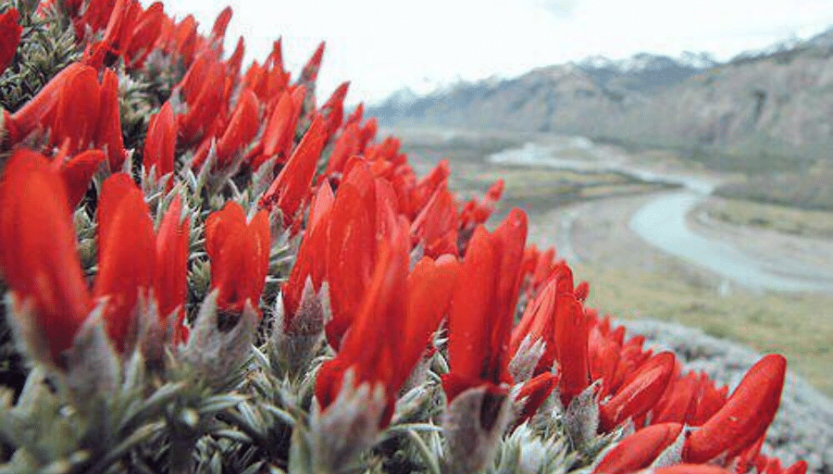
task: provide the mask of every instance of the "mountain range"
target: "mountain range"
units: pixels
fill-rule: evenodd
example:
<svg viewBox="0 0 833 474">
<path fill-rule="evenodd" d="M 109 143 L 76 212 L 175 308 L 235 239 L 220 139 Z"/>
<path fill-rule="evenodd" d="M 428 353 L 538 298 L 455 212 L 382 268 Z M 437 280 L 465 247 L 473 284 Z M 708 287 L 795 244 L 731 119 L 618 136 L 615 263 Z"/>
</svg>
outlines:
<svg viewBox="0 0 833 474">
<path fill-rule="evenodd" d="M 717 151 L 723 155 L 743 159 L 765 155 L 804 159 L 825 157 L 833 147 L 833 34 L 832 28 L 807 40 L 790 39 L 759 51 L 745 52 L 722 64 L 706 53 L 686 53 L 676 58 L 645 53 L 617 61 L 598 56 L 575 62 L 538 68 L 511 79 L 490 79 L 469 83 L 459 83 L 420 97 L 404 89 L 370 109 L 386 125 L 425 125 L 575 134 L 636 144 L 694 150 Z"/>
</svg>

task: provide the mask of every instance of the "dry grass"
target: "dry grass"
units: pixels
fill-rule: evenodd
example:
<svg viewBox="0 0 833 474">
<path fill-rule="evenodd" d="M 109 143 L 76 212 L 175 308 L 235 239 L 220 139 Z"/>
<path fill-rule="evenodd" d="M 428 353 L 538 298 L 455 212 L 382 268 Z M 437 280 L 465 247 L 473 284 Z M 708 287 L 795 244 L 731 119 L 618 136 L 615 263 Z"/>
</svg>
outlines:
<svg viewBox="0 0 833 474">
<path fill-rule="evenodd" d="M 735 225 L 742 225 L 792 234 L 807 236 L 828 238 L 833 237 L 833 212 L 816 210 L 806 210 L 774 204 L 770 204 L 736 199 L 718 199 L 710 202 L 697 211 L 705 211 L 710 218 Z"/>
</svg>

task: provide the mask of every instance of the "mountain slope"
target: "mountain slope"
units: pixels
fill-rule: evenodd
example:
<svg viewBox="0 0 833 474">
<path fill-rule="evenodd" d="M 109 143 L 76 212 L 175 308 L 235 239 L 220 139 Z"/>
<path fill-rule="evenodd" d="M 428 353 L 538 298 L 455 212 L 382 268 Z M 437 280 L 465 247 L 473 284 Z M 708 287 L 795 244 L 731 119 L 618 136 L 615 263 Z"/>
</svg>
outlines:
<svg viewBox="0 0 833 474">
<path fill-rule="evenodd" d="M 723 153 L 745 156 L 764 154 L 816 157 L 833 147 L 833 45 L 832 29 L 805 42 L 755 54 L 741 55 L 726 64 L 719 64 L 706 55 L 689 54 L 679 59 L 642 54 L 625 61 L 613 61 L 597 57 L 580 62 L 537 69 L 517 78 L 497 82 L 465 84 L 400 105 L 386 101 L 372 111 L 384 122 L 430 124 L 448 126 L 510 129 L 578 134 L 660 146 L 715 149 Z"/>
</svg>

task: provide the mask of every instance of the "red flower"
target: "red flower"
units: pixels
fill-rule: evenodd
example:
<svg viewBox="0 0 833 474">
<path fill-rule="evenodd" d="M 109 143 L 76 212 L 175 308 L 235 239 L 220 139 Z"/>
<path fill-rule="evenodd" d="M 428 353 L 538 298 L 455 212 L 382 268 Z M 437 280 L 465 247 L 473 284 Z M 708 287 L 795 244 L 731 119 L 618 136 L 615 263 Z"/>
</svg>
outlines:
<svg viewBox="0 0 833 474">
<path fill-rule="evenodd" d="M 302 205 L 310 193 L 310 188 L 317 163 L 322 151 L 324 138 L 323 120 L 318 115 L 281 171 L 261 198 L 259 203 L 260 207 L 271 210 L 275 204 L 280 208 L 283 218 L 283 224 L 288 227 L 296 220 L 298 214 L 302 209 Z"/>
<path fill-rule="evenodd" d="M 9 134 L 9 139 L 12 144 L 17 143 L 34 131 L 44 121 L 51 112 L 54 116 L 54 109 L 61 95 L 68 80 L 78 74 L 86 68 L 83 64 L 73 63 L 54 76 L 39 92 L 6 120 L 4 124 Z"/>
<path fill-rule="evenodd" d="M 95 144 L 98 148 L 106 148 L 110 169 L 114 171 L 122 168 L 126 155 L 124 147 L 120 119 L 120 112 L 118 92 L 118 78 L 112 70 L 106 69 L 100 93 L 100 106 L 97 133 Z"/>
<path fill-rule="evenodd" d="M 561 370 L 560 395 L 563 405 L 568 406 L 571 400 L 587 388 L 590 383 L 590 377 L 588 351 L 588 323 L 581 304 L 572 293 L 566 292 L 556 295 L 555 336 L 556 356 Z"/>
<path fill-rule="evenodd" d="M 524 401 L 523 407 L 516 423 L 520 424 L 533 417 L 543 403 L 550 395 L 557 385 L 559 379 L 558 375 L 547 372 L 543 372 L 526 382 L 515 397 L 515 400 Z"/>
<path fill-rule="evenodd" d="M 216 43 L 219 48 L 222 48 L 222 43 L 225 37 L 227 27 L 232 17 L 233 12 L 231 7 L 227 6 L 218 15 L 213 25 L 210 37 L 211 42 Z"/>
<path fill-rule="evenodd" d="M 257 133 L 259 126 L 259 102 L 256 95 L 248 89 L 242 92 L 226 129 L 217 144 L 218 161 L 221 167 L 228 164 L 236 153 L 248 146 Z"/>
<path fill-rule="evenodd" d="M 274 108 L 274 100 L 280 97 L 287 87 L 290 76 L 283 68 L 281 45 L 280 39 L 273 43 L 273 49 L 262 66 L 257 61 L 253 62 L 247 70 L 242 80 L 241 86 L 252 90 L 256 93 L 259 99 L 263 103 L 267 103 L 267 109 L 270 113 Z M 302 87 L 297 87 L 296 91 Z M 229 60 L 230 66 L 233 66 Z"/>
<path fill-rule="evenodd" d="M 135 329 L 135 316 L 140 293 L 146 295 L 153 284 L 154 270 L 155 240 L 152 221 L 142 192 L 127 173 L 116 173 L 104 181 L 97 211 L 98 217 L 98 273 L 94 286 L 93 295 L 97 298 L 108 297 L 104 316 L 109 336 L 120 352 L 127 348 L 128 338 Z"/>
<path fill-rule="evenodd" d="M 322 41 L 304 67 L 299 78 L 299 83 L 305 84 L 315 83 L 319 71 L 324 52 L 325 42 Z"/>
<path fill-rule="evenodd" d="M 61 153 L 53 159 L 53 167 L 59 170 L 66 186 L 68 203 L 71 209 L 74 209 L 83 198 L 86 193 L 92 178 L 102 162 L 105 160 L 105 154 L 100 150 L 88 150 L 68 159 Z"/>
<path fill-rule="evenodd" d="M 115 7 L 115 2 L 111 0 L 90 0 L 88 4 L 84 10 L 83 15 L 74 22 L 76 33 L 76 37 L 83 38 L 88 27 L 93 32 L 97 32 L 106 26 Z M 73 0 L 71 2 L 71 11 L 77 12 L 81 7 L 84 2 Z"/>
<path fill-rule="evenodd" d="M 182 92 L 188 107 L 188 112 L 177 117 L 179 134 L 184 144 L 190 144 L 203 137 L 213 124 L 223 105 L 227 103 L 225 92 L 226 72 L 223 64 L 210 55 L 205 55 L 197 59 L 192 65 L 178 86 Z"/>
<path fill-rule="evenodd" d="M 288 157 L 295 139 L 295 133 L 306 89 L 302 86 L 293 91 L 287 90 L 282 93 L 267 122 L 260 143 L 249 155 L 251 167 L 256 170 L 266 161 L 276 156 L 278 163 L 285 163 Z"/>
<path fill-rule="evenodd" d="M 325 134 L 326 136 L 325 143 L 329 143 L 330 138 L 332 138 L 341 125 L 343 118 L 344 109 L 343 104 L 345 98 L 349 87 L 349 82 L 344 82 L 337 87 L 325 104 L 321 107 L 320 111 L 325 120 Z"/>
<path fill-rule="evenodd" d="M 510 352 L 514 357 L 524 339 L 529 338 L 529 343 L 534 343 L 540 340 L 544 342 L 544 351 L 536 366 L 534 374 L 546 373 L 550 371 L 556 359 L 555 323 L 556 313 L 556 280 L 552 279 L 542 291 L 531 301 L 527 305 L 519 324 L 513 329 L 510 339 Z"/>
<path fill-rule="evenodd" d="M 259 126 L 259 103 L 256 95 L 250 90 L 246 89 L 241 94 L 234 111 L 222 135 L 216 143 L 217 167 L 221 169 L 230 166 L 237 153 L 248 146 L 257 133 Z M 213 139 L 209 137 L 203 141 L 194 158 L 193 167 L 197 168 L 201 167 L 208 155 Z"/>
<path fill-rule="evenodd" d="M 324 410 L 337 398 L 346 371 L 353 369 L 356 385 L 363 383 L 380 384 L 385 388 L 388 406 L 379 423 L 380 428 L 388 425 L 392 414 L 398 391 L 420 358 L 442 318 L 456 280 L 458 265 L 455 259 L 449 258 L 434 261 L 428 258 L 421 259 L 409 276 L 409 246 L 407 236 L 407 223 L 402 219 L 389 238 L 382 240 L 372 278 L 352 326 L 335 358 L 323 364 L 317 378 L 315 394 Z"/>
<path fill-rule="evenodd" d="M 458 234 L 457 229 L 457 208 L 455 200 L 449 191 L 444 186 L 437 190 L 420 214 L 416 217 L 411 226 L 412 238 L 417 242 L 422 241 L 424 248 L 424 254 L 436 258 L 443 254 L 451 254 L 456 256 L 458 252 L 457 245 Z"/>
<path fill-rule="evenodd" d="M 504 186 L 504 181 L 500 178 L 489 189 L 481 202 L 474 200 L 467 202 L 460 214 L 460 230 L 473 229 L 476 225 L 484 223 L 494 211 L 497 202 L 500 198 L 503 192 Z"/>
<path fill-rule="evenodd" d="M 177 311 L 177 323 L 175 327 L 174 342 L 184 342 L 183 323 L 185 315 L 184 311 L 187 295 L 187 277 L 190 221 L 188 217 L 181 219 L 182 209 L 182 199 L 177 195 L 164 215 L 158 230 L 155 245 L 155 261 L 154 290 L 158 305 L 159 316 L 164 321 L 172 312 Z"/>
<path fill-rule="evenodd" d="M 112 5 L 112 10 L 109 14 L 106 29 L 100 42 L 88 45 L 85 55 L 84 63 L 100 70 L 103 64 L 109 66 L 117 57 L 121 56 L 130 38 L 134 25 L 141 11 L 141 6 L 136 2 L 129 0 L 116 0 Z M 98 3 L 94 1 L 90 3 Z"/>
<path fill-rule="evenodd" d="M 174 172 L 174 163 L 177 131 L 177 127 L 172 108 L 167 100 L 162 106 L 159 112 L 151 116 L 143 149 L 143 160 L 145 171 L 149 173 L 153 167 L 158 178 Z"/>
<path fill-rule="evenodd" d="M 665 393 L 660 399 L 652 410 L 652 423 L 664 423 L 669 422 L 682 423 L 686 422 L 687 415 L 695 401 L 696 393 L 698 386 L 698 379 L 695 373 L 690 372 L 684 376 L 674 378 L 670 381 Z"/>
<path fill-rule="evenodd" d="M 124 51 L 129 67 L 134 69 L 142 67 L 147 56 L 153 51 L 153 47 L 160 36 L 162 31 L 162 26 L 165 19 L 164 8 L 161 2 L 155 2 L 148 7 L 138 18 L 134 27 L 129 41 L 126 45 Z"/>
<path fill-rule="evenodd" d="M 449 402 L 464 390 L 485 385 L 491 389 L 502 391 L 501 385 L 511 383 L 511 376 L 508 371 L 510 334 L 513 322 L 520 284 L 519 271 L 526 239 L 527 221 L 525 213 L 515 208 L 491 235 L 482 227 L 476 228 L 462 265 L 460 280 L 453 297 L 448 326 L 449 336 L 448 349 L 451 371 L 443 377 L 443 385 Z"/>
<path fill-rule="evenodd" d="M 335 349 L 339 348 L 343 337 L 353 320 L 361 302 L 365 289 L 369 284 L 376 261 L 377 237 L 377 199 L 374 179 L 367 165 L 359 159 L 350 169 L 344 181 L 339 188 L 333 204 L 328 231 L 326 280 L 329 286 L 332 319 L 326 323 L 325 330 L 328 342 Z"/>
<path fill-rule="evenodd" d="M 726 459 L 731 459 L 752 444 L 763 435 L 773 419 L 778 408 L 784 381 L 786 366 L 786 361 L 783 356 L 772 354 L 764 357 L 750 369 L 722 408 L 688 438 L 683 453 L 683 458 L 686 462 L 705 463 L 725 453 Z"/>
<path fill-rule="evenodd" d="M 617 391 L 612 398 L 600 406 L 600 429 L 604 432 L 608 432 L 628 419 L 640 417 L 649 411 L 663 395 L 674 369 L 675 358 L 672 352 L 663 352 L 654 356 L 646 362 L 623 383 L 623 387 Z"/>
<path fill-rule="evenodd" d="M 638 471 L 649 467 L 652 462 L 668 447 L 677 439 L 682 431 L 683 425 L 676 423 L 663 423 L 644 428 L 626 437 L 615 446 L 612 450 L 608 451 L 604 458 L 597 464 L 593 472 L 601 474 L 626 474 Z"/>
<path fill-rule="evenodd" d="M 330 186 L 325 185 L 320 187 L 311 207 L 309 222 L 307 229 L 299 248 L 295 263 L 286 282 L 282 287 L 281 291 L 285 314 L 284 326 L 285 330 L 289 328 L 293 317 L 299 308 L 305 284 L 309 278 L 315 293 L 319 291 L 325 277 L 326 265 L 327 232 L 334 199 Z"/>
<path fill-rule="evenodd" d="M 234 201 L 228 201 L 222 210 L 212 213 L 205 223 L 206 250 L 211 261 L 211 287 L 220 291 L 216 302 L 221 310 L 237 313 L 242 313 L 245 304 L 248 300 L 254 309 L 258 308 L 268 268 L 271 243 L 268 214 L 262 211 L 258 212 L 248 224 L 242 207 Z"/>
<path fill-rule="evenodd" d="M 2 74 L 11 63 L 16 53 L 22 32 L 22 27 L 18 24 L 20 16 L 18 10 L 14 8 L 10 8 L 0 16 L 0 74 Z"/>
<path fill-rule="evenodd" d="M 64 182 L 42 155 L 28 150 L 20 149 L 15 151 L 7 163 L 0 187 L 0 265 L 5 281 L 14 292 L 33 301 L 37 325 L 43 332 L 55 364 L 62 366 L 61 353 L 71 347 L 74 336 L 83 323 L 92 304 L 82 273 L 76 249 L 76 239 Z"/>
<path fill-rule="evenodd" d="M 55 146 L 65 145 L 71 154 L 79 151 L 93 142 L 98 131 L 100 103 L 101 97 L 97 71 L 91 67 L 83 66 L 71 73 L 62 86 L 55 106 L 54 117 L 48 125 L 51 129 L 51 143 Z"/>
<path fill-rule="evenodd" d="M 237 82 L 241 67 L 244 53 L 245 53 L 245 43 L 242 36 L 238 38 L 238 41 L 232 54 L 226 62 L 230 77 L 234 78 L 235 82 Z"/>
<path fill-rule="evenodd" d="M 359 153 L 359 129 L 358 124 L 353 124 L 345 125 L 341 134 L 335 143 L 329 158 L 326 170 L 324 176 L 336 178 L 339 173 L 343 172 L 345 166 L 349 158 Z"/>
<path fill-rule="evenodd" d="M 9 118 L 7 126 L 11 143 L 16 143 L 26 137 L 39 126 L 50 131 L 50 142 L 53 146 L 60 147 L 68 154 L 75 154 L 90 147 L 107 148 L 107 154 L 111 169 L 120 169 L 126 154 L 124 149 L 119 114 L 118 89 L 118 80 L 113 70 L 105 69 L 103 83 L 99 85 L 97 71 L 91 67 L 73 63 L 54 77 L 36 96 Z"/>
</svg>

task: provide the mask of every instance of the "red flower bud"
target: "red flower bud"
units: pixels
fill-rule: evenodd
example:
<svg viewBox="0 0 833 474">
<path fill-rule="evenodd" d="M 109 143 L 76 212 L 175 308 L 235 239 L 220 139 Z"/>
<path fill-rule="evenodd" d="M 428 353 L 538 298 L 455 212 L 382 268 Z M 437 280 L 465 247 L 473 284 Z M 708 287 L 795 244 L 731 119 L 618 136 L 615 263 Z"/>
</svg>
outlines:
<svg viewBox="0 0 833 474">
<path fill-rule="evenodd" d="M 323 147 L 323 120 L 318 116 L 313 122 L 285 166 L 262 197 L 259 203 L 261 207 L 270 210 L 275 204 L 281 209 L 284 225 L 289 226 L 295 221 L 303 203 L 308 197 L 317 162 Z"/>
<path fill-rule="evenodd" d="M 491 235 L 482 227 L 476 228 L 461 268 L 461 276 L 452 300 L 452 307 L 449 318 L 449 337 L 448 348 L 451 371 L 443 377 L 443 383 L 449 402 L 466 389 L 484 385 L 495 387 L 512 382 L 508 371 L 510 335 L 517 302 L 520 283 L 520 267 L 526 238 L 527 226 L 526 213 L 515 208 Z"/>
<path fill-rule="evenodd" d="M 564 406 L 568 406 L 571 400 L 585 390 L 590 385 L 590 373 L 588 353 L 588 324 L 580 303 L 571 292 L 558 294 L 556 298 L 555 335 L 556 356 L 561 370 L 560 393 L 561 400 Z"/>
<path fill-rule="evenodd" d="M 222 210 L 212 213 L 206 220 L 205 228 L 206 240 L 206 250 L 211 261 L 211 287 L 220 291 L 217 300 L 219 309 L 241 314 L 245 304 L 248 300 L 254 309 L 258 308 L 268 268 L 271 243 L 268 215 L 263 211 L 258 212 L 248 224 L 242 206 L 233 201 L 228 201 Z"/>
<path fill-rule="evenodd" d="M 50 349 L 53 362 L 61 366 L 61 352 L 71 347 L 74 336 L 83 323 L 91 307 L 91 303 L 76 250 L 76 239 L 64 183 L 42 155 L 25 149 L 18 149 L 7 162 L 0 187 L 0 265 L 4 279 L 11 289 L 22 297 L 33 299 L 35 316 Z"/>
<path fill-rule="evenodd" d="M 155 240 L 152 221 L 142 192 L 126 173 L 116 173 L 104 181 L 97 211 L 98 217 L 98 274 L 95 281 L 93 295 L 97 298 L 108 297 L 104 316 L 108 334 L 120 352 L 127 347 L 128 339 L 135 328 L 135 315 L 140 292 L 146 292 L 153 286 L 154 270 Z"/>
<path fill-rule="evenodd" d="M 299 308 L 302 296 L 307 279 L 311 281 L 315 292 L 319 291 L 325 277 L 326 265 L 327 232 L 334 199 L 331 189 L 328 185 L 322 185 L 319 189 L 311 207 L 309 223 L 305 234 L 301 242 L 295 262 L 287 281 L 282 287 L 281 293 L 285 311 L 284 322 L 285 330 L 289 328 L 293 317 Z"/>
<path fill-rule="evenodd" d="M 53 160 L 53 167 L 59 167 L 61 175 L 67 188 L 67 197 L 70 208 L 74 209 L 84 197 L 90 184 L 92 177 L 98 169 L 100 165 L 105 159 L 104 153 L 100 150 L 88 150 L 77 155 L 65 161 L 62 156 L 56 156 Z"/>
<path fill-rule="evenodd" d="M 174 160 L 177 132 L 177 127 L 172 108 L 167 100 L 162 106 L 159 112 L 151 116 L 149 123 L 143 151 L 143 161 L 146 172 L 154 167 L 158 178 L 174 172 Z"/>
<path fill-rule="evenodd" d="M 547 372 L 543 372 L 526 382 L 515 397 L 515 400 L 525 400 L 517 422 L 519 424 L 533 417 L 544 402 L 550 395 L 557 385 L 559 378 L 557 375 Z"/>
<path fill-rule="evenodd" d="M 675 358 L 672 352 L 663 352 L 654 356 L 650 359 L 624 383 L 622 388 L 607 402 L 600 406 L 600 427 L 602 431 L 608 432 L 629 418 L 635 418 L 644 414 L 653 407 L 663 394 L 667 386 L 674 369 Z"/>
<path fill-rule="evenodd" d="M 646 468 L 668 447 L 675 441 L 682 431 L 683 426 L 678 423 L 663 423 L 644 428 L 626 437 L 607 453 L 603 459 L 597 464 L 593 472 L 601 474 L 626 474 Z"/>
<path fill-rule="evenodd" d="M 10 8 L 0 16 L 0 74 L 2 74 L 11 63 L 16 53 L 22 32 L 22 27 L 18 24 L 20 16 L 18 10 L 14 8 Z"/>
<path fill-rule="evenodd" d="M 779 405 L 786 371 L 786 359 L 780 355 L 772 354 L 764 357 L 750 369 L 722 408 L 716 413 L 700 428 L 692 433 L 686 443 L 682 458 L 687 462 L 707 462 L 725 453 L 729 460 L 752 444 L 763 435 L 773 419 Z"/>
<path fill-rule="evenodd" d="M 159 227 L 156 239 L 154 290 L 158 305 L 159 317 L 164 321 L 172 312 L 177 311 L 177 323 L 175 327 L 174 342 L 183 342 L 184 338 L 182 326 L 185 314 L 184 309 L 187 296 L 187 280 L 190 218 L 181 219 L 182 209 L 182 199 L 177 194 L 164 216 Z"/>
<path fill-rule="evenodd" d="M 316 81 L 325 49 L 325 42 L 322 41 L 304 67 L 299 78 L 299 82 L 303 84 L 312 83 Z"/>
</svg>

